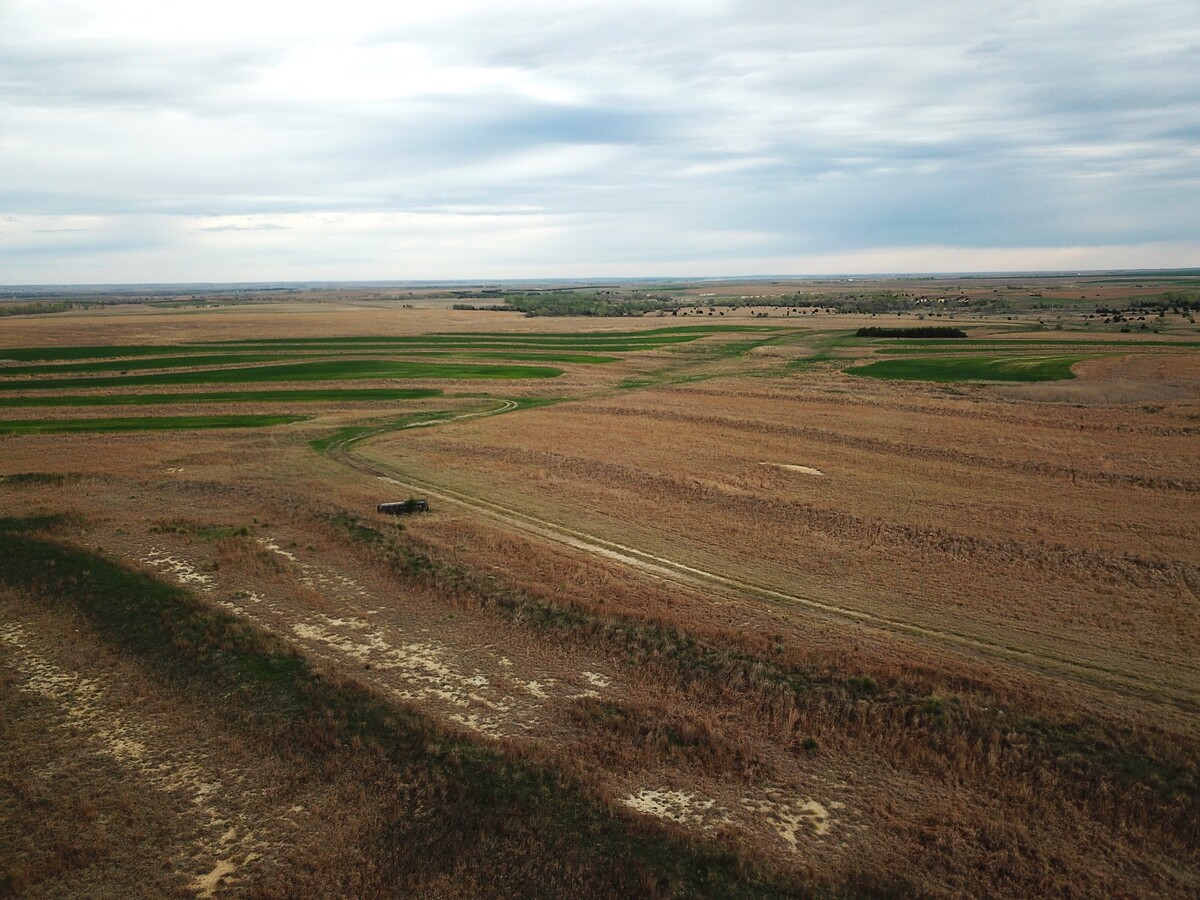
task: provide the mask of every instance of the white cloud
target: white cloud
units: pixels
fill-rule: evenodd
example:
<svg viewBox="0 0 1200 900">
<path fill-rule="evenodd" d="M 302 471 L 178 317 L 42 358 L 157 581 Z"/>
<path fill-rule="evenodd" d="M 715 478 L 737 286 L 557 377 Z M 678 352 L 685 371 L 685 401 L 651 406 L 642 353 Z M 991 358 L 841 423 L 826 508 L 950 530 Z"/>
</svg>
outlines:
<svg viewBox="0 0 1200 900">
<path fill-rule="evenodd" d="M 914 9 L 876 1 L 831 6 L 775 2 L 570 2 L 282 3 L 216 0 L 206 4 L 9 0 L 0 12 L 0 213 L 29 221 L 85 216 L 88 234 L 49 226 L 0 251 L 0 281 L 92 281 L 97 271 L 123 270 L 125 280 L 148 280 L 288 277 L 439 277 L 560 266 L 556 274 L 660 265 L 694 275 L 791 261 L 804 272 L 857 260 L 870 270 L 907 268 L 889 263 L 902 251 L 922 270 L 926 259 L 1009 260 L 1015 269 L 1092 252 L 1196 264 L 1200 168 L 1200 26 L 1192 0 L 1037 3 L 1005 0 L 983 7 L 940 0 Z M 358 251 L 338 238 L 353 232 Z"/>
</svg>

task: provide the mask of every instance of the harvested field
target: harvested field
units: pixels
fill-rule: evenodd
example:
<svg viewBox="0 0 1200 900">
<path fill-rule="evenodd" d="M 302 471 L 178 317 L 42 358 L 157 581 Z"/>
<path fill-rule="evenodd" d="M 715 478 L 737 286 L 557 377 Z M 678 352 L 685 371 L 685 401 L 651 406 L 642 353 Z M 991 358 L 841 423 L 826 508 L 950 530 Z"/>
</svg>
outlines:
<svg viewBox="0 0 1200 900">
<path fill-rule="evenodd" d="M 401 470 L 429 491 L 442 487 L 585 533 L 797 599 L 946 634 L 1006 655 L 1036 654 L 1038 665 L 1064 665 L 1084 677 L 1147 685 L 1182 703 L 1196 705 L 1197 670 L 1186 649 L 1200 636 L 1195 581 L 1197 534 L 1193 510 L 1199 485 L 1191 475 L 1195 434 L 1124 436 L 1124 455 L 1114 452 L 1111 431 L 1098 429 L 1094 412 L 1051 410 L 1052 426 L 1008 430 L 1004 405 L 951 399 L 931 402 L 924 414 L 889 410 L 890 389 L 848 423 L 839 392 L 809 389 L 803 399 L 762 395 L 740 384 L 728 400 L 715 389 L 666 388 L 642 393 L 635 407 L 626 397 L 561 405 L 523 414 L 520 429 L 487 420 L 443 432 L 385 436 L 362 453 L 384 467 L 404 449 Z M 763 456 L 812 459 L 827 477 L 798 482 L 785 471 L 759 465 Z M 1073 416 L 1090 427 L 1086 433 L 1062 427 Z M 627 514 L 642 507 L 655 510 L 649 519 Z M 956 404 L 978 415 L 953 416 Z"/>
<path fill-rule="evenodd" d="M 1200 562 L 1199 545 L 1200 355 L 1183 332 L 1140 342 L 1065 331 L 1063 353 L 1024 343 L 1007 323 L 973 323 L 950 357 L 905 352 L 913 343 L 853 337 L 874 316 L 664 329 L 664 319 L 534 321 L 512 314 L 358 305 L 61 313 L 53 325 L 14 317 L 0 351 L 1 403 L 14 410 L 0 441 L 1 764 L 0 887 L 43 894 L 352 895 L 738 896 L 825 895 L 1188 895 L 1200 890 Z M 886 362 L 986 367 L 1031 358 L 1079 359 L 1068 382 L 918 381 L 853 377 L 883 349 Z M 481 381 L 499 353 L 552 361 L 556 377 L 521 377 L 519 365 Z M 398 520 L 376 513 L 377 502 L 427 496 L 431 512 Z M 94 418 L 97 405 L 122 405 L 122 419 Z M 203 419 L 244 422 L 236 429 L 200 430 Z"/>
</svg>

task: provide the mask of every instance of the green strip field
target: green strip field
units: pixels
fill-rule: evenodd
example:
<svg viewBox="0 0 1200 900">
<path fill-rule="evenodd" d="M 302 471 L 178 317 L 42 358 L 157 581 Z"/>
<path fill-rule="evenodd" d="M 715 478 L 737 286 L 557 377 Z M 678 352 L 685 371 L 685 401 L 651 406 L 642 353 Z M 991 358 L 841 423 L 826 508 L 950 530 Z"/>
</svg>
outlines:
<svg viewBox="0 0 1200 900">
<path fill-rule="evenodd" d="M 307 390 L 225 391 L 179 393 L 60 395 L 24 397 L 0 397 L 0 408 L 13 407 L 160 405 L 207 403 L 271 402 L 302 403 L 339 402 L 369 402 L 420 399 L 439 396 L 443 393 L 440 389 L 318 389 Z"/>
<path fill-rule="evenodd" d="M 279 353 L 265 354 L 225 354 L 218 355 L 143 357 L 132 359 L 107 360 L 9 367 L 0 370 L 5 376 L 56 375 L 62 373 L 77 373 L 143 370 L 225 365 L 254 362 L 285 361 L 289 359 L 288 355 Z"/>
<path fill-rule="evenodd" d="M 41 390 L 61 388 L 120 387 L 149 385 L 228 384 L 274 382 L 329 381 L 365 379 L 523 379 L 557 377 L 563 370 L 544 366 L 432 363 L 366 359 L 305 362 L 263 366 L 165 372 L 131 376 L 49 379 L 37 381 L 0 380 L 0 390 Z"/>
<path fill-rule="evenodd" d="M 532 361 L 586 365 L 610 363 L 618 361 L 619 357 L 555 352 L 488 351 L 472 352 L 445 350 L 443 351 L 416 351 L 405 353 L 406 357 L 423 357 L 526 361 Z"/>
<path fill-rule="evenodd" d="M 1000 351 L 1011 348 L 1021 350 L 1036 348 L 1054 349 L 1063 348 L 1095 347 L 1119 351 L 1127 347 L 1166 349 L 1173 348 L 1188 349 L 1200 346 L 1200 342 L 1186 341 L 1160 341 L 1140 340 L 1110 341 L 1064 339 L 1058 340 L 1009 339 L 999 340 L 974 339 L 957 339 L 951 344 L 946 341 L 919 341 L 907 340 L 891 342 L 877 340 L 871 342 L 880 348 L 877 353 L 942 353 L 950 351 L 984 349 Z"/>
<path fill-rule="evenodd" d="M 552 334 L 501 332 L 451 332 L 414 336 L 382 337 L 283 338 L 220 342 L 204 345 L 212 347 L 232 346 L 268 347 L 282 344 L 292 346 L 320 344 L 403 344 L 416 345 L 453 344 L 458 346 L 494 344 L 557 347 L 565 343 L 581 347 L 598 348 L 613 344 L 663 345 L 694 340 L 716 333 L 770 332 L 778 330 L 779 326 L 745 325 L 713 325 L 680 326 L 634 331 L 556 333 Z"/>
<path fill-rule="evenodd" d="M 16 420 L 0 421 L 0 434 L 83 433 L 92 433 L 243 428 L 265 427 L 299 422 L 309 418 L 304 416 L 280 415 L 226 415 L 221 416 L 134 417 L 120 418 L 37 420 Z"/>
<path fill-rule="evenodd" d="M 0 395 L 0 408 L 48 408 L 137 407 L 211 404 L 224 414 L 235 403 L 280 404 L 279 413 L 291 413 L 293 404 L 406 401 L 441 395 L 439 388 L 339 387 L 337 382 L 421 380 L 435 383 L 456 380 L 546 379 L 561 376 L 565 365 L 591 366 L 618 362 L 627 354 L 676 348 L 713 335 L 743 336 L 742 340 L 710 342 L 685 361 L 732 358 L 787 333 L 778 326 L 712 324 L 596 333 L 447 333 L 403 336 L 289 337 L 146 345 L 121 344 L 0 349 Z M 152 431 L 203 428 L 261 427 L 298 420 L 290 415 L 137 416 L 145 408 L 120 418 L 42 420 L 12 420 L 0 423 L 0 433 Z"/>
<path fill-rule="evenodd" d="M 350 356 L 357 358 L 390 357 L 447 357 L 473 359 L 530 361 L 554 363 L 599 364 L 617 361 L 618 357 L 567 353 L 556 351 L 534 352 L 490 349 L 476 352 L 460 350 L 409 350 L 402 348 L 355 348 L 348 351 L 311 347 L 302 352 L 252 353 L 226 353 L 219 355 L 187 356 L 145 356 L 129 359 L 103 360 L 2 367 L 0 373 L 12 376 L 55 375 L 66 373 L 120 372 L 233 365 L 254 362 L 285 362 L 300 359 L 320 360 L 325 357 L 343 358 Z"/>
<path fill-rule="evenodd" d="M 0 348 L 0 359 L 24 362 L 37 362 L 63 360 L 107 359 L 131 357 L 180 355 L 221 349 L 202 344 L 198 345 L 188 344 L 180 345 L 95 345 L 64 347 Z"/>
<path fill-rule="evenodd" d="M 167 361 L 171 366 L 220 364 L 251 361 L 247 353 L 271 354 L 260 358 L 266 359 L 284 354 L 305 353 L 360 355 L 438 351 L 542 352 L 549 354 L 602 352 L 617 353 L 651 350 L 694 341 L 713 333 L 768 332 L 776 329 L 768 326 L 718 326 L 714 325 L 656 329 L 647 331 L 568 334 L 460 333 L 389 337 L 381 336 L 259 339 L 165 345 L 104 345 L 0 349 L 0 360 L 41 363 L 99 360 L 123 360 L 148 357 L 177 357 Z M 147 361 L 136 366 L 126 363 L 113 363 L 114 369 L 153 368 Z M 8 370 L 15 374 L 38 374 L 48 370 Z M 582 358 L 560 360 L 566 362 L 602 361 L 600 357 L 590 360 Z M 527 358 L 555 361 L 553 357 L 532 355 Z M 52 371 L 68 371 L 66 365 Z"/>
<path fill-rule="evenodd" d="M 942 382 L 983 381 L 1030 382 L 1069 379 L 1075 377 L 1070 367 L 1086 357 L 1082 355 L 1025 357 L 995 356 L 924 357 L 885 360 L 846 370 L 848 374 L 885 379 Z"/>
<path fill-rule="evenodd" d="M 289 351 L 296 352 L 336 352 L 340 353 L 401 352 L 428 350 L 467 350 L 471 349 L 558 352 L 569 351 L 588 352 L 592 351 L 623 352 L 652 349 L 694 341 L 702 335 L 688 336 L 672 336 L 651 340 L 623 337 L 619 340 L 593 341 L 574 339 L 563 341 L 544 341 L 518 337 L 510 340 L 502 340 L 430 336 L 417 339 L 373 339 L 352 342 L 344 339 L 316 340 L 307 342 L 269 343 L 256 342 L 205 348 L 211 350 L 269 352 Z"/>
</svg>

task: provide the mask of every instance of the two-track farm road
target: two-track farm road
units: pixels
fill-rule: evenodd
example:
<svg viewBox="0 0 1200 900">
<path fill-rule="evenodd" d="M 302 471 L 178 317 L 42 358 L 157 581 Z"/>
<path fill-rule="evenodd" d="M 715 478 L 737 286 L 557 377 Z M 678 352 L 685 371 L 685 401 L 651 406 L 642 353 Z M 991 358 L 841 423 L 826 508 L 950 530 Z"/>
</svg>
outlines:
<svg viewBox="0 0 1200 900">
<path fill-rule="evenodd" d="M 655 578 L 714 593 L 728 599 L 779 603 L 831 620 L 910 637 L 965 653 L 1009 662 L 1059 677 L 1075 680 L 1155 703 L 1166 703 L 1188 712 L 1200 711 L 1200 697 L 1181 684 L 1148 682 L 1146 676 L 1032 648 L 1008 646 L 977 635 L 944 629 L 839 605 L 833 602 L 778 589 L 709 569 L 705 569 L 579 530 L 564 523 L 550 521 L 476 495 L 406 474 L 376 459 L 369 459 L 354 449 L 374 436 L 369 434 L 329 448 L 328 457 L 365 474 L 413 492 L 423 493 L 456 505 L 521 532 L 564 545 L 581 552 L 623 564 Z M 500 407 L 407 426 L 432 426 L 511 411 L 518 406 L 510 400 Z"/>
</svg>

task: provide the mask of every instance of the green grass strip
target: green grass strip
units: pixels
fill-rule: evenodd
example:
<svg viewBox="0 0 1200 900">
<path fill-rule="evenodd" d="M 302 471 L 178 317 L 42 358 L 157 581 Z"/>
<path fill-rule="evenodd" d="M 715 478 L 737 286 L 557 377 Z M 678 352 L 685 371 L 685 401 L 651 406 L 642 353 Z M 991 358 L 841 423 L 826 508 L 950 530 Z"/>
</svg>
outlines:
<svg viewBox="0 0 1200 900">
<path fill-rule="evenodd" d="M 1073 339 L 958 339 L 953 342 L 953 349 L 968 348 L 985 348 L 991 350 L 1001 350 L 1007 347 L 1027 348 L 1094 347 L 1118 350 L 1128 346 L 1166 348 L 1191 348 L 1200 347 L 1200 342 L 1192 341 L 1132 340 L 1115 340 Z M 918 352 L 944 352 L 949 348 L 945 342 L 903 340 L 893 342 L 875 339 L 872 343 L 884 348 L 881 352 L 907 353 Z"/>
<path fill-rule="evenodd" d="M 69 347 L 44 347 L 0 349 L 0 359 L 31 362 L 38 361 L 105 359 L 124 357 L 162 356 L 203 352 L 212 352 L 213 348 L 206 345 L 85 345 Z"/>
<path fill-rule="evenodd" d="M 396 336 L 392 337 L 370 336 L 303 338 L 266 338 L 249 341 L 244 340 L 209 342 L 208 346 L 220 346 L 234 344 L 251 345 L 335 343 L 387 343 L 449 341 L 491 341 L 551 344 L 558 342 L 575 342 L 602 343 L 606 342 L 672 340 L 681 337 L 699 338 L 712 333 L 770 331 L 780 330 L 781 326 L 745 325 L 714 325 L 679 326 L 629 331 L 530 333 L 520 332 L 442 332 L 416 336 Z"/>
<path fill-rule="evenodd" d="M 964 357 L 922 357 L 885 360 L 846 370 L 848 374 L 892 380 L 916 380 L 946 383 L 968 381 L 1036 382 L 1075 378 L 1070 366 L 1087 357 L 1080 355 L 1067 356 L 1007 357 L 968 356 Z"/>
<path fill-rule="evenodd" d="M 233 354 L 226 353 L 218 355 L 174 356 L 80 362 L 8 367 L 0 368 L 0 373 L 19 376 L 95 372 L 126 371 L 224 365 L 253 362 L 283 361 L 290 357 L 278 353 L 266 354 Z"/>
<path fill-rule="evenodd" d="M 628 352 L 651 349 L 696 339 L 692 337 L 643 341 L 626 340 L 597 343 L 579 341 L 547 343 L 532 341 L 417 339 L 392 341 L 373 339 L 369 342 L 316 341 L 307 343 L 267 343 L 253 342 L 220 345 L 220 355 L 211 352 L 216 348 L 205 345 L 172 347 L 108 348 L 69 348 L 63 351 L 28 348 L 0 351 L 0 359 L 35 361 L 40 365 L 4 367 L 0 372 L 17 375 L 80 371 L 109 371 L 228 364 L 285 359 L 290 356 L 311 357 L 315 355 L 368 356 L 482 350 L 491 353 L 532 354 L 506 358 L 556 361 L 562 354 L 574 351 Z M 610 361 L 609 357 L 581 356 L 575 360 L 563 355 L 563 361 L 594 362 Z"/>
<path fill-rule="evenodd" d="M 267 349 L 336 346 L 434 346 L 443 345 L 464 346 L 475 345 L 479 346 L 508 345 L 554 349 L 564 345 L 595 347 L 616 343 L 646 343 L 671 342 L 686 338 L 696 339 L 704 335 L 676 335 L 615 333 L 547 335 L 514 333 L 502 334 L 436 333 L 423 335 L 389 337 L 385 336 L 267 339 L 251 339 L 200 344 L 194 345 L 198 349 L 213 351 L 237 348 Z"/>
<path fill-rule="evenodd" d="M 312 357 L 316 348 L 305 348 L 305 355 L 276 353 L 264 354 L 247 354 L 228 353 L 217 355 L 191 356 L 164 356 L 10 367 L 0 368 L 0 373 L 11 376 L 54 375 L 65 373 L 78 373 L 190 368 L 195 367 L 229 365 L 254 362 L 285 362 Z M 439 350 L 419 350 L 400 347 L 389 347 L 378 349 L 365 349 L 355 348 L 348 352 L 342 351 L 336 353 L 337 357 L 354 356 L 390 356 L 451 357 L 471 359 L 493 359 L 555 363 L 600 364 L 617 361 L 618 357 L 563 353 L 550 348 L 540 352 L 484 349 L 479 351 L 443 349 Z"/>
<path fill-rule="evenodd" d="M 492 350 L 470 351 L 442 350 L 438 351 L 416 351 L 406 352 L 404 356 L 475 359 L 533 361 L 554 363 L 594 365 L 620 361 L 618 357 L 578 354 L 570 354 L 549 350 L 537 352 L 497 351 Z"/>
<path fill-rule="evenodd" d="M 213 384 L 232 384 L 274 382 L 329 381 L 368 379 L 522 379 L 555 377 L 562 374 L 562 369 L 542 366 L 433 363 L 367 359 L 328 360 L 278 365 L 157 373 L 119 377 L 76 378 L 35 381 L 0 380 L 0 390 L 20 391 L 71 388 L 127 387 L 145 385 Z"/>
<path fill-rule="evenodd" d="M 644 351 L 697 340 L 700 336 L 670 336 L 652 340 L 625 339 L 594 342 L 577 339 L 551 342 L 524 340 L 488 340 L 434 338 L 346 343 L 338 341 L 318 342 L 303 344 L 272 344 L 250 343 L 224 346 L 225 350 L 247 352 L 273 352 L 336 353 L 342 355 L 390 354 L 426 351 L 465 350 L 477 350 L 550 353 L 575 352 L 587 353 L 600 351 L 608 353 Z"/>
<path fill-rule="evenodd" d="M 632 331 L 606 332 L 581 332 L 546 334 L 510 332 L 455 332 L 408 336 L 350 336 L 342 337 L 242 339 L 169 345 L 88 345 L 69 347 L 0 348 L 0 360 L 27 362 L 130 360 L 141 357 L 178 357 L 222 353 L 230 362 L 249 361 L 247 357 L 238 358 L 232 354 L 251 352 L 277 354 L 289 351 L 353 353 L 393 350 L 399 348 L 468 350 L 473 349 L 516 350 L 634 352 L 694 341 L 711 334 L 769 332 L 781 330 L 779 326 L 742 325 L 695 325 Z M 175 359 L 171 365 L 195 365 L 206 364 Z M 131 364 L 113 364 L 115 369 L 137 368 Z"/>
<path fill-rule="evenodd" d="M 385 388 L 377 389 L 363 388 L 359 389 L 310 389 L 247 391 L 223 391 L 183 393 L 119 394 L 91 394 L 87 395 L 0 397 L 0 407 L 66 407 L 195 404 L 202 403 L 281 402 L 294 403 L 396 401 L 436 397 L 443 393 L 441 389 L 427 388 L 395 389 Z"/>
<path fill-rule="evenodd" d="M 168 368 L 189 365 L 221 364 L 273 359 L 289 353 L 355 355 L 380 355 L 411 350 L 503 350 L 557 353 L 564 351 L 595 351 L 619 352 L 651 349 L 700 337 L 662 338 L 642 341 L 625 338 L 595 342 L 577 339 L 565 342 L 518 339 L 508 340 L 489 339 L 477 340 L 430 336 L 410 338 L 314 339 L 274 341 L 246 341 L 205 344 L 138 346 L 90 346 L 59 348 L 22 348 L 0 349 L 0 360 L 62 364 L 53 366 L 0 368 L 0 372 L 15 374 L 36 374 L 77 370 Z M 155 365 L 150 358 L 161 360 L 162 365 Z M 76 367 L 67 364 L 82 361 L 82 366 Z"/>
<path fill-rule="evenodd" d="M 0 434 L 83 433 L 193 430 L 227 428 L 251 428 L 290 424 L 305 420 L 311 417 L 284 415 L 227 415 L 215 416 L 141 417 L 45 420 L 0 420 Z"/>
</svg>

